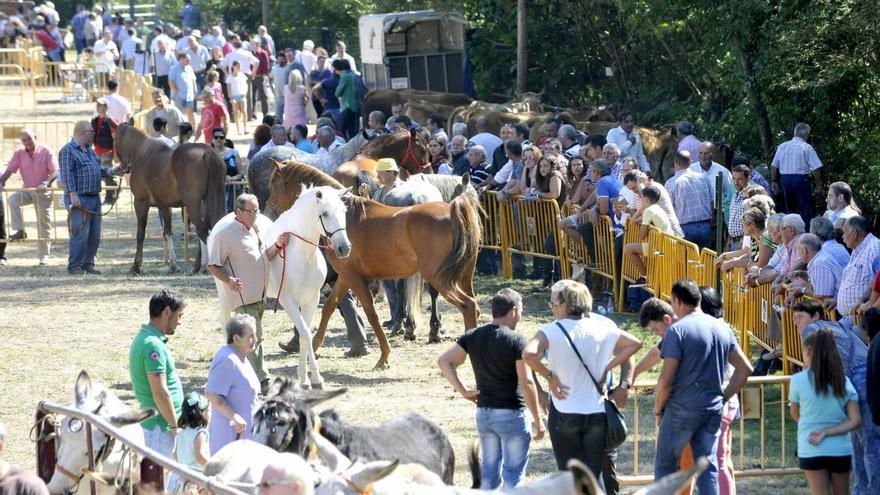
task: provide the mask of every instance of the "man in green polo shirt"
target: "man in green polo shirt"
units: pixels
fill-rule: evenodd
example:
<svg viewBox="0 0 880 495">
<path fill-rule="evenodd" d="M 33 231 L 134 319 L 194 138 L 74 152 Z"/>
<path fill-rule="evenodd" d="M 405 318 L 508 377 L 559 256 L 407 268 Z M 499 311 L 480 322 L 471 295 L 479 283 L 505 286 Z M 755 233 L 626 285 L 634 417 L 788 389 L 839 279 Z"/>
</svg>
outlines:
<svg viewBox="0 0 880 495">
<path fill-rule="evenodd" d="M 159 414 L 141 423 L 144 433 L 147 447 L 165 455 L 171 457 L 183 400 L 183 391 L 168 344 L 168 336 L 173 335 L 183 313 L 185 303 L 177 292 L 167 289 L 163 289 L 152 297 L 149 304 L 150 322 L 143 326 L 132 342 L 129 355 L 129 363 L 130 377 L 137 401 L 142 408 L 155 408 Z"/>
</svg>

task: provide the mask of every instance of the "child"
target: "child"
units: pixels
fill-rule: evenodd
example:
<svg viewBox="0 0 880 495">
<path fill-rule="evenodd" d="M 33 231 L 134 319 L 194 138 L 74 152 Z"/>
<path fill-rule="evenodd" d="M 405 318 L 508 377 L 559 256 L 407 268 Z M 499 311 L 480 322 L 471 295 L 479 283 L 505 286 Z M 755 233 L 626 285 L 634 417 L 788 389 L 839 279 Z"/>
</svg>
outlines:
<svg viewBox="0 0 880 495">
<path fill-rule="evenodd" d="M 202 471 L 208 462 L 209 458 L 207 425 L 210 418 L 210 408 L 207 398 L 195 391 L 191 391 L 184 401 L 180 418 L 178 422 L 180 429 L 175 438 L 175 445 L 173 451 L 174 458 L 181 464 L 197 471 Z M 175 476 L 169 480 L 169 488 L 177 493 L 184 493 L 185 480 Z"/>
<path fill-rule="evenodd" d="M 185 122 L 180 124 L 179 129 L 178 144 L 188 143 L 194 135 L 194 130 L 191 124 Z"/>
<path fill-rule="evenodd" d="M 239 62 L 235 61 L 232 65 L 230 74 L 227 75 L 226 81 L 233 109 L 236 125 L 239 135 L 243 135 L 247 133 L 246 126 L 246 98 L 248 90 L 248 83 L 247 76 L 241 72 Z"/>
<path fill-rule="evenodd" d="M 228 111 L 226 107 L 226 103 L 224 99 L 222 86 L 219 82 L 220 74 L 215 70 L 208 70 L 206 74 L 206 81 L 203 89 L 208 89 L 212 91 L 214 96 L 214 101 Z"/>
<path fill-rule="evenodd" d="M 94 150 L 99 159 L 102 167 L 112 167 L 114 154 L 114 140 L 117 124 L 108 115 L 109 102 L 106 97 L 101 97 L 96 100 L 96 110 L 97 116 L 92 119 L 91 123 L 91 127 L 94 133 Z M 118 190 L 112 188 L 118 186 L 114 178 L 109 176 L 102 179 L 107 188 L 105 195 L 104 205 L 112 205 L 116 200 Z"/>
<path fill-rule="evenodd" d="M 861 420 L 858 402 L 858 394 L 850 381 L 845 375 L 843 365 L 832 332 L 826 327 L 807 337 L 803 342 L 804 370 L 792 376 L 790 384 L 789 395 L 791 417 L 798 423 L 798 466 L 805 472 L 811 494 L 840 494 L 849 493 L 848 489 L 852 460 L 852 442 L 849 432 L 859 426 Z"/>
<path fill-rule="evenodd" d="M 173 140 L 166 135 L 167 131 L 167 122 L 164 118 L 160 117 L 156 117 L 153 122 L 153 126 L 155 131 L 157 135 L 154 139 L 162 142 L 172 148 L 176 146 Z"/>
</svg>

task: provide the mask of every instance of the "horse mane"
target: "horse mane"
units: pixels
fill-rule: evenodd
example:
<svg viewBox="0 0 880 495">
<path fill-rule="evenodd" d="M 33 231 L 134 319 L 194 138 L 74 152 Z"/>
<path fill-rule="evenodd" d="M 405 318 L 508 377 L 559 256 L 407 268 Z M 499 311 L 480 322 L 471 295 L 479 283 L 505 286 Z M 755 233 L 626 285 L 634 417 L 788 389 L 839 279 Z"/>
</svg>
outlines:
<svg viewBox="0 0 880 495">
<path fill-rule="evenodd" d="M 172 150 L 164 143 L 156 139 L 152 139 L 139 129 L 129 124 L 123 123 L 118 128 L 116 133 L 117 145 L 117 153 L 121 148 L 131 155 L 131 161 L 141 156 L 151 156 L 155 153 Z"/>
<path fill-rule="evenodd" d="M 348 194 L 342 198 L 352 219 L 362 220 L 366 218 L 367 208 L 373 201 L 367 198 L 362 197 L 355 194 Z"/>
<path fill-rule="evenodd" d="M 291 159 L 282 162 L 283 167 L 279 169 L 282 176 L 286 181 L 292 175 L 302 183 L 314 186 L 328 186 L 340 189 L 344 186 L 331 176 L 312 166 Z"/>
</svg>

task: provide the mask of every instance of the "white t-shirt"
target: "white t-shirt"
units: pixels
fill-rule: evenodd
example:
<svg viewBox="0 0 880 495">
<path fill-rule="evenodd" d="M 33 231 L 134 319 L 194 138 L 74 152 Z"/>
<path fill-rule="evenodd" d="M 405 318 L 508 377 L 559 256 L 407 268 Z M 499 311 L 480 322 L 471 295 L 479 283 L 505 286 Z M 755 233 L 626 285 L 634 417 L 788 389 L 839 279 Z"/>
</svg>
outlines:
<svg viewBox="0 0 880 495">
<path fill-rule="evenodd" d="M 231 69 L 234 62 L 238 61 L 240 65 L 240 69 L 243 74 L 248 75 L 252 74 L 252 65 L 255 70 L 259 61 L 252 53 L 242 48 L 229 53 L 222 60 L 221 64 L 228 73 L 231 73 Z"/>
<path fill-rule="evenodd" d="M 150 52 L 158 52 L 158 42 L 161 40 L 168 51 L 172 51 L 176 46 L 176 42 L 164 33 L 153 37 L 150 43 Z"/>
<path fill-rule="evenodd" d="M 236 75 L 229 73 L 226 78 L 226 82 L 229 86 L 230 97 L 247 95 L 248 85 L 248 81 L 247 76 L 242 72 L 240 72 Z"/>
<path fill-rule="evenodd" d="M 489 133 L 480 133 L 471 137 L 468 142 L 474 145 L 482 145 L 486 151 L 487 157 L 490 161 L 497 147 L 503 144 L 501 139 L 496 135 Z"/>
<path fill-rule="evenodd" d="M 558 378 L 561 384 L 569 387 L 566 399 L 561 399 L 551 396 L 554 407 L 561 413 L 576 414 L 585 414 L 604 413 L 604 402 L 586 371 L 583 363 L 577 356 L 556 321 L 543 326 L 539 329 L 548 339 L 547 357 L 549 368 Z M 566 329 L 593 376 L 601 384 L 605 368 L 612 358 L 614 349 L 622 332 L 613 321 L 603 316 L 589 312 L 589 316 L 579 320 L 565 319 L 559 321 Z"/>
<path fill-rule="evenodd" d="M 116 93 L 114 93 L 103 96 L 108 102 L 108 115 L 118 124 L 125 122 L 125 115 L 132 115 L 132 108 L 130 102 L 125 98 Z"/>
<path fill-rule="evenodd" d="M 117 57 L 119 53 L 116 44 L 112 41 L 106 42 L 102 39 L 95 42 L 93 49 L 98 63 L 96 65 L 96 71 L 100 73 L 114 72 Z"/>
<path fill-rule="evenodd" d="M 342 58 L 349 61 L 350 67 L 353 72 L 357 72 L 355 60 L 350 54 L 347 53 L 346 52 Z M 328 65 L 332 64 L 333 61 L 340 58 L 336 52 L 329 58 Z"/>
</svg>

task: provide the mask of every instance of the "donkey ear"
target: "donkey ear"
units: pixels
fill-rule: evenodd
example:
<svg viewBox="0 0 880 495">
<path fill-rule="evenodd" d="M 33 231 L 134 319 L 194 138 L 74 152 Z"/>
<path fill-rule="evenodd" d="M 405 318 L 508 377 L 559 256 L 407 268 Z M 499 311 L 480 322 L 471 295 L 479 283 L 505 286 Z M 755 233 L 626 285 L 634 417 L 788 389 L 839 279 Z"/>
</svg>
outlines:
<svg viewBox="0 0 880 495">
<path fill-rule="evenodd" d="M 310 429 L 308 433 L 309 438 L 315 445 L 319 459 L 334 473 L 346 466 L 350 466 L 351 462 L 338 448 L 320 434 Z"/>
<path fill-rule="evenodd" d="M 112 416 L 107 420 L 115 426 L 119 427 L 139 423 L 156 415 L 157 413 L 155 409 L 149 408 L 144 409 L 130 410 L 121 414 Z"/>
<path fill-rule="evenodd" d="M 347 387 L 334 390 L 313 389 L 309 390 L 298 390 L 295 398 L 306 406 L 310 407 L 343 394 L 347 392 Z"/>
<path fill-rule="evenodd" d="M 392 461 L 376 461 L 365 464 L 361 470 L 351 475 L 351 479 L 356 486 L 364 487 L 376 482 L 390 475 L 395 470 L 399 463 L 399 459 Z"/>
<path fill-rule="evenodd" d="M 78 409 L 83 407 L 90 396 L 91 388 L 91 382 L 88 373 L 83 369 L 79 374 L 75 383 L 75 405 Z"/>
<path fill-rule="evenodd" d="M 461 184 L 466 187 L 471 181 L 470 173 L 469 172 L 465 172 L 461 180 Z"/>
<path fill-rule="evenodd" d="M 573 493 L 577 495 L 603 495 L 604 492 L 593 474 L 589 468 L 577 459 L 573 459 L 568 462 L 567 467 L 572 474 L 573 480 Z"/>
</svg>

